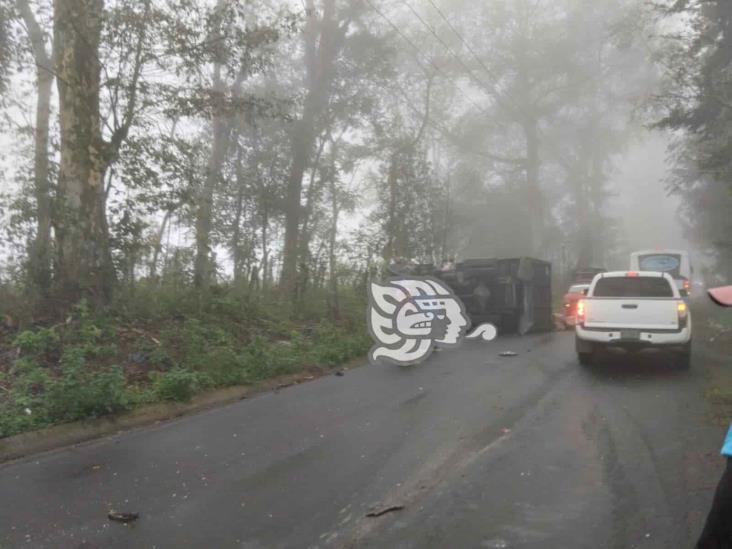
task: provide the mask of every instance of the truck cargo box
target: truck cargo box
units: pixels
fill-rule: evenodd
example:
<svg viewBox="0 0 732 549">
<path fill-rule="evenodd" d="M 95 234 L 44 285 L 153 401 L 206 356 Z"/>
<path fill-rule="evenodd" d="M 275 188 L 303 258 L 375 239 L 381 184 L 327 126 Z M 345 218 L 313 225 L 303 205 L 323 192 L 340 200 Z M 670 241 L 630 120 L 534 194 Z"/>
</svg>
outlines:
<svg viewBox="0 0 732 549">
<path fill-rule="evenodd" d="M 412 265 L 408 272 L 390 269 L 391 274 L 431 275 L 445 282 L 463 302 L 474 326 L 487 322 L 494 324 L 501 333 L 517 333 L 522 334 L 552 330 L 554 325 L 552 312 L 551 283 L 552 272 L 550 262 L 529 258 L 508 258 L 506 259 L 468 259 L 458 263 L 450 270 L 437 270 L 434 265 Z"/>
</svg>

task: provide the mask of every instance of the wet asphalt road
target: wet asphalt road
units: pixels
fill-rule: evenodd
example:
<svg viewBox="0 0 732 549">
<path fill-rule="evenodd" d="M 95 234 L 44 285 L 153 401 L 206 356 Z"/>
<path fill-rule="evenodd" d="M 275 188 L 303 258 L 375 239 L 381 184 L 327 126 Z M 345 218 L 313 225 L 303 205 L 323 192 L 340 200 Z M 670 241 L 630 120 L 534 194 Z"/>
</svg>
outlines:
<svg viewBox="0 0 732 549">
<path fill-rule="evenodd" d="M 690 372 L 676 370 L 667 356 L 613 356 L 588 369 L 576 364 L 571 332 L 467 343 L 458 350 L 441 352 L 419 367 L 368 366 L 194 416 L 1 466 L 0 471 L 0 547 L 67 548 L 281 548 L 338 547 L 395 548 L 690 548 L 700 528 L 723 463 L 716 455 L 725 428 L 710 425 L 703 399 L 705 349 L 697 349 Z M 107 520 L 107 510 L 140 512 L 140 519 L 128 526 Z M 378 518 L 365 518 L 371 507 L 405 506 Z M 499 358 L 498 352 L 509 349 L 520 353 L 516 358 Z"/>
</svg>

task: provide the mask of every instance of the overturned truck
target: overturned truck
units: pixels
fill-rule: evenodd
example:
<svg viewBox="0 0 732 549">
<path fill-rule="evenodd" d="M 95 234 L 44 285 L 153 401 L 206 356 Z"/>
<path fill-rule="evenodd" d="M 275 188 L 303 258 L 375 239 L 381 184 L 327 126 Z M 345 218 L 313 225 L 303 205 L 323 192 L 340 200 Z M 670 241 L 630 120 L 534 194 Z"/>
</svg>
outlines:
<svg viewBox="0 0 732 549">
<path fill-rule="evenodd" d="M 551 264 L 545 261 L 529 258 L 511 258 L 509 259 L 471 259 L 465 260 L 447 269 L 439 270 L 432 265 L 420 265 L 410 270 L 412 274 L 433 276 L 444 281 L 463 302 L 474 326 L 487 322 L 494 324 L 501 333 L 517 333 L 522 334 L 552 330 L 554 325 L 552 311 L 551 284 Z M 408 274 L 403 271 L 397 274 Z"/>
</svg>

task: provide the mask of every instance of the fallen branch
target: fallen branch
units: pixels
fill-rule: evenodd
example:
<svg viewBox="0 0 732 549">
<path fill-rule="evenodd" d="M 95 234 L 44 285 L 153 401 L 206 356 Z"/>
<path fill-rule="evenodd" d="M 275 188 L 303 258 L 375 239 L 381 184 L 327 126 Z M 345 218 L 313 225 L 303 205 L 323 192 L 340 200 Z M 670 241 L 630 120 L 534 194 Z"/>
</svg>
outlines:
<svg viewBox="0 0 732 549">
<path fill-rule="evenodd" d="M 404 509 L 406 507 L 403 505 L 395 505 L 391 506 L 373 510 L 367 513 L 366 517 L 379 517 L 391 512 L 399 511 Z"/>
</svg>

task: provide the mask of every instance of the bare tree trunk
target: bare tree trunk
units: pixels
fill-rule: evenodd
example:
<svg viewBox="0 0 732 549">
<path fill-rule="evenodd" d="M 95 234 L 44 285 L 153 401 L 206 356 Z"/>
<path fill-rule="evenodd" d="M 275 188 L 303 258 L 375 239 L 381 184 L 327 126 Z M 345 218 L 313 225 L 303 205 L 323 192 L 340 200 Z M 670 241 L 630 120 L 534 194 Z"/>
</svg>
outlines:
<svg viewBox="0 0 732 549">
<path fill-rule="evenodd" d="M 262 285 L 263 289 L 267 288 L 269 283 L 270 277 L 269 250 L 268 234 L 269 218 L 269 214 L 268 207 L 265 205 L 263 209 L 262 216 L 261 236 L 262 238 Z"/>
<path fill-rule="evenodd" d="M 77 299 L 86 295 L 96 300 L 107 301 L 111 296 L 114 280 L 114 274 L 109 245 L 105 207 L 104 176 L 110 161 L 109 145 L 102 139 L 100 128 L 99 95 L 100 83 L 100 66 L 98 51 L 102 31 L 103 0 L 55 0 L 54 5 L 54 38 L 56 46 L 56 70 L 59 94 L 61 159 L 58 186 L 58 201 L 55 219 L 55 232 L 57 240 L 57 272 L 60 289 L 66 298 Z"/>
<path fill-rule="evenodd" d="M 237 193 L 236 200 L 236 210 L 233 225 L 231 244 L 230 244 L 233 260 L 233 271 L 235 284 L 239 285 L 242 279 L 243 263 L 243 255 L 241 252 L 241 222 L 243 214 L 243 207 L 245 183 L 242 171 L 241 160 L 241 151 L 237 153 L 236 170 Z"/>
<path fill-rule="evenodd" d="M 306 0 L 307 19 L 303 35 L 308 87 L 304 103 L 302 118 L 294 123 L 291 140 L 292 152 L 292 162 L 288 179 L 285 202 L 285 231 L 281 280 L 281 286 L 285 295 L 295 298 L 298 282 L 297 272 L 300 247 L 301 199 L 303 178 L 310 162 L 317 135 L 316 120 L 326 107 L 328 103 L 334 63 L 349 26 L 349 21 L 339 26 L 336 20 L 335 0 L 323 0 L 322 20 L 318 20 L 314 0 Z"/>
<path fill-rule="evenodd" d="M 299 237 L 301 205 L 302 182 L 312 146 L 312 139 L 309 135 L 309 121 L 305 118 L 297 122 L 292 140 L 293 158 L 285 198 L 285 233 L 283 253 L 283 262 L 281 278 L 282 291 L 291 298 L 294 294 L 297 282 L 297 267 L 300 238 Z"/>
<path fill-rule="evenodd" d="M 387 185 L 389 196 L 386 233 L 387 241 L 383 256 L 387 269 L 395 258 L 396 253 L 395 246 L 398 221 L 397 216 L 398 187 L 397 162 L 397 152 L 392 153 L 388 170 Z"/>
<path fill-rule="evenodd" d="M 213 88 L 216 98 L 212 123 L 212 146 L 207 165 L 205 181 L 198 198 L 196 217 L 196 255 L 194 265 L 194 286 L 200 290 L 207 290 L 211 283 L 215 272 L 211 242 L 212 217 L 214 198 L 229 145 L 231 126 L 229 119 L 224 113 L 225 94 L 230 91 L 233 96 L 238 96 L 247 73 L 243 65 L 228 91 L 222 72 L 222 67 L 226 51 L 219 51 L 220 58 L 214 63 Z M 221 44 L 221 26 L 227 23 L 222 14 L 226 0 L 218 0 L 216 7 L 216 15 L 219 19 L 210 38 L 212 44 Z"/>
<path fill-rule="evenodd" d="M 330 274 L 329 287 L 329 301 L 331 317 L 337 320 L 340 316 L 340 308 L 338 290 L 337 263 L 336 252 L 337 237 L 339 213 L 340 213 L 336 186 L 334 177 L 331 177 L 330 183 L 331 205 L 331 214 L 332 218 L 331 223 L 329 239 L 328 261 Z"/>
<path fill-rule="evenodd" d="M 526 198 L 528 206 L 531 241 L 530 245 L 532 255 L 539 257 L 542 253 L 542 236 L 544 229 L 545 216 L 542 193 L 539 178 L 540 163 L 539 152 L 538 124 L 535 119 L 525 120 L 523 126 L 526 143 L 527 162 L 526 167 Z"/>
<path fill-rule="evenodd" d="M 196 255 L 194 265 L 194 286 L 200 290 L 207 290 L 211 282 L 214 268 L 211 255 L 211 242 L 212 214 L 215 190 L 218 185 L 223 164 L 225 159 L 228 131 L 228 125 L 222 118 L 220 114 L 215 114 L 212 120 L 212 141 L 211 150 L 206 169 L 204 184 L 198 196 L 197 203 L 195 227 L 196 231 Z M 216 64 L 214 71 L 214 91 L 223 96 L 225 87 L 221 75 L 221 64 Z"/>
<path fill-rule="evenodd" d="M 320 187 L 322 183 L 318 181 L 316 177 L 320 162 L 327 140 L 324 136 L 319 145 L 310 169 L 310 174 L 305 205 L 302 211 L 301 225 L 299 232 L 299 260 L 304 263 L 310 260 L 310 242 L 312 234 L 310 223 Z"/>
<path fill-rule="evenodd" d="M 423 137 L 430 119 L 432 86 L 434 81 L 434 74 L 427 78 L 425 94 L 425 107 L 421 125 L 416 135 L 401 144 L 395 145 L 390 158 L 387 179 L 387 187 L 389 195 L 386 236 L 387 242 L 383 252 L 383 258 L 387 268 L 397 256 L 404 256 L 407 252 L 403 225 L 398 215 L 399 201 L 399 172 L 402 155 L 408 155 L 416 149 Z"/>
<path fill-rule="evenodd" d="M 153 256 L 150 263 L 149 270 L 149 278 L 153 280 L 157 277 L 157 266 L 162 248 L 162 241 L 171 216 L 173 213 L 174 209 L 168 209 L 166 212 L 156 236 L 153 252 Z"/>
<path fill-rule="evenodd" d="M 25 24 L 35 60 L 38 93 L 36 107 L 34 141 L 34 183 L 37 206 L 36 215 L 37 219 L 36 236 L 31 248 L 30 259 L 30 271 L 35 287 L 44 295 L 50 290 L 51 278 L 51 204 L 49 174 L 49 131 L 51 107 L 51 97 L 53 82 L 53 44 L 51 48 L 51 55 L 47 50 L 45 37 L 33 13 L 27 0 L 17 0 L 16 4 Z"/>
</svg>

